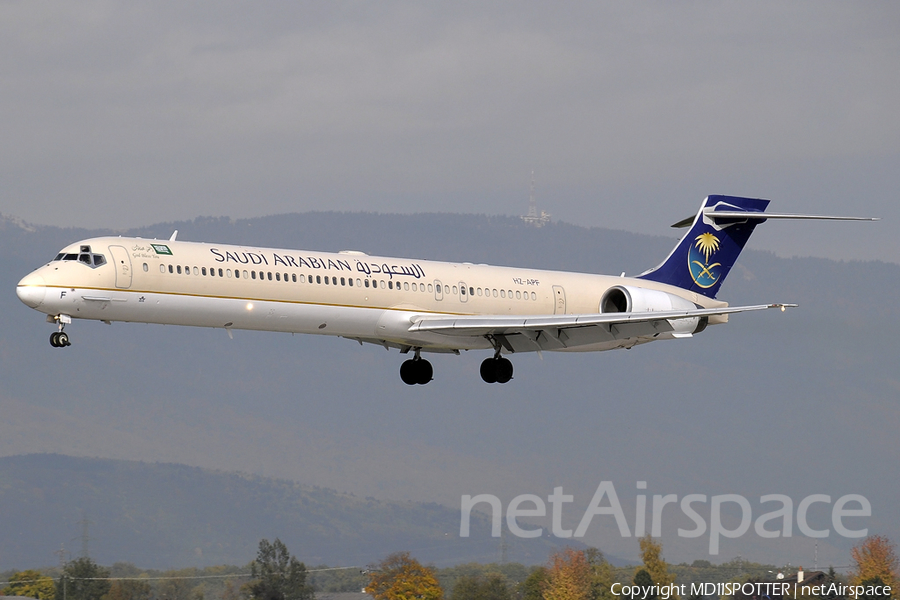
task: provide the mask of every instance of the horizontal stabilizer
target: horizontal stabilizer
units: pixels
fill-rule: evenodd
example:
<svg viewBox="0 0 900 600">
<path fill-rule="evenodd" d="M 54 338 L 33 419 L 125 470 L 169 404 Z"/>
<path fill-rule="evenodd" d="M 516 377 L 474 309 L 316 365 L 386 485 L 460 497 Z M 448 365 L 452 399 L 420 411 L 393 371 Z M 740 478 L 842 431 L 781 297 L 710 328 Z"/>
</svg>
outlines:
<svg viewBox="0 0 900 600">
<path fill-rule="evenodd" d="M 729 221 L 744 220 L 751 220 L 761 222 L 770 219 L 820 220 L 853 221 L 877 221 L 881 218 L 818 215 L 784 214 L 743 211 L 717 211 L 708 209 L 703 211 L 703 216 L 716 221 L 728 219 Z M 673 228 L 683 228 L 688 227 L 693 224 L 696 216 L 691 216 L 670 226 Z"/>
</svg>

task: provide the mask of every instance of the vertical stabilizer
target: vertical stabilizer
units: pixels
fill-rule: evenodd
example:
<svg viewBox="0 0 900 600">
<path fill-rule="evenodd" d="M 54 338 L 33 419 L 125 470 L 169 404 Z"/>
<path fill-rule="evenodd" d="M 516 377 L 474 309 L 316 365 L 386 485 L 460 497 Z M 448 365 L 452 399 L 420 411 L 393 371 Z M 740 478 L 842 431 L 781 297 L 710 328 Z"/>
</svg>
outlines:
<svg viewBox="0 0 900 600">
<path fill-rule="evenodd" d="M 663 262 L 655 268 L 641 274 L 639 278 L 672 285 L 714 298 L 756 226 L 766 219 L 759 217 L 769 204 L 769 200 L 717 195 L 711 195 L 704 200 L 687 233 Z M 728 217 L 715 217 L 716 212 L 728 213 Z M 734 213 L 748 213 L 748 218 L 742 218 Z"/>
</svg>

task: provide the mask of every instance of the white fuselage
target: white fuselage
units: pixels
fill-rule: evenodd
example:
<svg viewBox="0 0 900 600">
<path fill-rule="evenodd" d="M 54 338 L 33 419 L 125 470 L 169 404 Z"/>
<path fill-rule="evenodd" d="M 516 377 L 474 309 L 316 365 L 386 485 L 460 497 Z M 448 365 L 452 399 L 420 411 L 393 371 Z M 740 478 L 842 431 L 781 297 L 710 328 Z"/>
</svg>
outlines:
<svg viewBox="0 0 900 600">
<path fill-rule="evenodd" d="M 631 285 L 675 295 L 700 308 L 716 308 L 726 304 L 679 288 L 641 279 L 565 272 L 370 256 L 357 252 L 329 253 L 123 237 L 102 237 L 77 242 L 62 250 L 58 258 L 27 275 L 19 284 L 18 294 L 26 304 L 55 318 L 64 315 L 77 319 L 147 323 L 332 335 L 394 347 L 436 352 L 492 348 L 492 342 L 483 335 L 451 336 L 434 332 L 410 332 L 411 324 L 424 315 L 547 315 L 600 313 L 599 300 L 610 287 Z M 582 351 L 603 350 L 669 337 L 609 339 L 571 349 Z"/>
</svg>

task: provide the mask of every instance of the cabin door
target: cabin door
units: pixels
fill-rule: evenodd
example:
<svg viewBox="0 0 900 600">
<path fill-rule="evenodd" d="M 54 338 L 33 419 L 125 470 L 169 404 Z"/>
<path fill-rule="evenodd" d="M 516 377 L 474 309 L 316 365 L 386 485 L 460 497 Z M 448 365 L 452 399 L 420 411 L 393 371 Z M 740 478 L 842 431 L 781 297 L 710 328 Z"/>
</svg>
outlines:
<svg viewBox="0 0 900 600">
<path fill-rule="evenodd" d="M 130 287 L 132 283 L 132 270 L 130 257 L 126 248 L 121 246 L 111 246 L 109 247 L 116 270 L 116 287 L 122 289 L 126 289 Z"/>
<path fill-rule="evenodd" d="M 562 286 L 558 286 L 554 285 L 552 289 L 553 289 L 554 301 L 554 314 L 566 314 L 566 301 L 564 289 Z"/>
</svg>

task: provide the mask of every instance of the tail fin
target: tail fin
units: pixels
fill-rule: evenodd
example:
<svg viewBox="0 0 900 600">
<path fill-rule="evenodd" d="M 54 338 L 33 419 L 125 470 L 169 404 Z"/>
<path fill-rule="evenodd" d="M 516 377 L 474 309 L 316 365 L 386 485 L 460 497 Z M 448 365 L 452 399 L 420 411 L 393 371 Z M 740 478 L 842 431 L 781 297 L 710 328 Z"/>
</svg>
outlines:
<svg viewBox="0 0 900 600">
<path fill-rule="evenodd" d="M 710 298 L 714 298 L 756 226 L 766 219 L 762 215 L 769 204 L 769 200 L 717 195 L 711 195 L 706 198 L 692 222 L 690 229 L 661 265 L 640 275 L 640 278 L 667 284 L 699 293 Z M 686 220 L 674 226 L 686 226 L 690 220 Z M 722 217 L 716 217 L 714 213 L 722 213 Z"/>
</svg>

